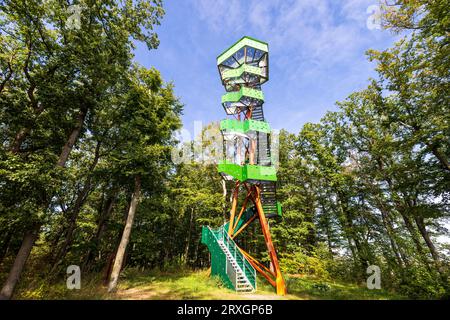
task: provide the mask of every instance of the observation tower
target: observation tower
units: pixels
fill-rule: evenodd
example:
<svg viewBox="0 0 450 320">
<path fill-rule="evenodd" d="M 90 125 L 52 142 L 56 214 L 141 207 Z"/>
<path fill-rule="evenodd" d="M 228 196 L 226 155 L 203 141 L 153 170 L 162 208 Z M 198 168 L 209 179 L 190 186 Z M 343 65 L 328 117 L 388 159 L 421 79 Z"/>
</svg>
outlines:
<svg viewBox="0 0 450 320">
<path fill-rule="evenodd" d="M 218 165 L 218 171 L 224 180 L 233 185 L 229 221 L 215 230 L 205 225 L 202 229 L 202 243 L 207 245 L 211 254 L 211 274 L 219 276 L 226 286 L 239 292 L 252 292 L 256 290 L 256 273 L 261 274 L 276 290 L 277 294 L 282 295 L 286 294 L 286 287 L 281 273 L 277 256 L 270 233 L 268 220 L 280 218 L 282 214 L 281 206 L 276 197 L 276 169 L 271 149 L 271 127 L 265 120 L 263 107 L 264 97 L 261 86 L 269 80 L 269 49 L 267 43 L 247 36 L 246 35 L 217 57 L 217 65 L 221 80 L 226 92 L 220 101 L 228 118 L 220 122 L 220 128 L 223 138 L 223 159 Z M 237 244 L 238 237 L 251 223 L 258 223 L 267 248 L 270 265 L 266 265 L 250 255 L 245 249 Z"/>
</svg>

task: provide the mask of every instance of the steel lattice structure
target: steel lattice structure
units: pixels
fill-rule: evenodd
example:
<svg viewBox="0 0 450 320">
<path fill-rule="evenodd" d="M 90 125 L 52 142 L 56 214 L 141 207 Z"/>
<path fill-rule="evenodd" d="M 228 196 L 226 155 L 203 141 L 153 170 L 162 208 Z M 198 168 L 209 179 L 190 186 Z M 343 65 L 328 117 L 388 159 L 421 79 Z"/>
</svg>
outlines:
<svg viewBox="0 0 450 320">
<path fill-rule="evenodd" d="M 222 105 L 229 118 L 221 121 L 220 126 L 224 142 L 224 160 L 218 164 L 218 171 L 224 179 L 233 183 L 233 189 L 229 221 L 222 227 L 222 235 L 219 230 L 204 229 L 202 233 L 202 242 L 207 244 L 211 252 L 219 252 L 211 257 L 212 273 L 221 276 L 225 283 L 234 283 L 232 277 L 236 277 L 236 283 L 229 286 L 238 289 L 240 277 L 244 284 L 246 275 L 254 281 L 245 263 L 249 263 L 255 270 L 266 278 L 276 289 L 277 294 L 283 295 L 287 292 L 269 229 L 268 219 L 281 217 L 281 206 L 276 197 L 276 183 L 277 177 L 270 146 L 271 128 L 265 120 L 263 111 L 264 97 L 261 86 L 269 80 L 269 52 L 267 43 L 245 36 L 217 57 L 217 64 L 222 83 L 226 91 L 222 98 Z M 266 266 L 233 242 L 252 222 L 259 221 L 271 262 L 271 267 Z M 252 289 L 256 290 L 256 274 Z M 230 268 L 236 271 L 230 275 Z M 244 193 L 245 197 L 240 196 L 240 192 Z"/>
</svg>

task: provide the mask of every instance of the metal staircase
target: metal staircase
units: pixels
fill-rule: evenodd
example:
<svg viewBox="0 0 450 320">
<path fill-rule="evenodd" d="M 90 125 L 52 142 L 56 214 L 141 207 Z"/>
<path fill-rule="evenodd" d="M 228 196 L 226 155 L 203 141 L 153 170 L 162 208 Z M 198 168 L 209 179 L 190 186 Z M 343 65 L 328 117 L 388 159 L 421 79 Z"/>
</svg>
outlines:
<svg viewBox="0 0 450 320">
<path fill-rule="evenodd" d="M 226 285 L 229 288 L 242 293 L 248 293 L 256 291 L 256 271 L 241 252 L 233 240 L 229 236 L 224 225 L 222 227 L 215 229 L 205 226 L 202 229 L 202 243 L 207 245 L 212 257 L 211 258 L 211 275 L 218 275 Z"/>
<path fill-rule="evenodd" d="M 269 136 L 267 133 L 261 132 L 257 132 L 257 164 L 259 165 L 266 166 L 270 166 L 272 163 L 271 158 L 271 154 Z"/>
<path fill-rule="evenodd" d="M 231 266 L 232 270 L 227 270 L 228 275 L 235 278 L 235 290 L 238 292 L 254 292 L 255 290 L 250 282 L 247 277 L 247 276 L 240 266 L 241 265 L 245 266 L 242 261 L 243 257 L 239 255 L 235 256 L 229 251 L 227 246 L 221 239 L 217 242 L 225 254 L 227 258 L 227 265 Z"/>
<path fill-rule="evenodd" d="M 276 197 L 276 182 L 265 182 L 261 184 L 261 201 L 264 212 L 266 217 L 271 218 L 280 216 L 281 208 L 279 202 L 277 202 Z"/>
<path fill-rule="evenodd" d="M 251 117 L 253 120 L 264 121 L 264 114 L 262 104 L 259 104 L 254 107 L 252 111 L 252 117 Z"/>
</svg>

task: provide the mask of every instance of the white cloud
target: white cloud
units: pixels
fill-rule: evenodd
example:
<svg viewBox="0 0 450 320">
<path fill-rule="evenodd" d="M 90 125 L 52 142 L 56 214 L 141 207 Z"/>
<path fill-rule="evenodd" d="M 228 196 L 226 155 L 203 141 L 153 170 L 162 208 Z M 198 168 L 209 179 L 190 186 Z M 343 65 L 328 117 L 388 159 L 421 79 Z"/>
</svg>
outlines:
<svg viewBox="0 0 450 320">
<path fill-rule="evenodd" d="M 279 96 L 290 107 L 285 117 L 295 122 L 306 114 L 299 113 L 297 108 L 302 108 L 309 117 L 320 109 L 333 109 L 335 100 L 344 99 L 351 91 L 361 89 L 365 84 L 372 68 L 365 58 L 364 54 L 366 50 L 388 39 L 381 31 L 374 32 L 367 28 L 366 23 L 368 16 L 366 10 L 369 5 L 378 4 L 378 0 L 223 0 L 216 1 L 207 0 L 190 0 L 207 28 L 225 35 L 228 41 L 230 35 L 240 34 L 256 37 L 269 43 L 271 59 L 272 74 L 282 75 L 283 83 L 271 83 L 271 88 L 277 88 Z M 311 89 L 320 93 L 312 98 L 310 93 Z M 309 97 L 309 101 L 305 103 L 305 95 Z M 294 122 L 292 127 L 299 127 Z"/>
<path fill-rule="evenodd" d="M 249 12 L 249 21 L 253 28 L 256 29 L 262 30 L 263 32 L 267 32 L 272 24 L 272 20 L 271 11 L 273 7 L 277 1 L 274 1 L 270 3 L 259 1 L 252 1 Z"/>
<path fill-rule="evenodd" d="M 289 61 L 290 66 L 294 62 L 298 64 L 305 59 L 327 66 L 351 58 L 356 54 L 362 54 L 358 50 L 367 43 L 369 31 L 365 25 L 367 4 L 377 0 L 352 0 L 342 1 L 339 12 L 341 19 L 335 18 L 336 14 L 333 10 L 333 3 L 336 7 L 336 0 L 253 0 L 249 1 L 229 0 L 195 0 L 193 3 L 201 18 L 209 28 L 216 32 L 242 31 L 249 35 L 258 35 L 270 44 L 272 53 L 279 56 L 277 60 L 281 63 Z M 283 55 L 289 55 L 290 59 L 286 59 Z"/>
<path fill-rule="evenodd" d="M 378 5 L 380 1 L 376 0 L 347 0 L 343 1 L 340 12 L 348 20 L 352 20 L 359 24 L 365 24 L 368 17 L 367 12 L 367 8 L 373 5 Z"/>
<path fill-rule="evenodd" d="M 237 0 L 193 0 L 194 7 L 202 20 L 204 20 L 208 27 L 217 32 L 226 30 L 228 28 L 233 28 L 237 30 L 241 29 L 243 25 L 243 19 L 245 14 L 243 10 L 243 1 Z"/>
</svg>

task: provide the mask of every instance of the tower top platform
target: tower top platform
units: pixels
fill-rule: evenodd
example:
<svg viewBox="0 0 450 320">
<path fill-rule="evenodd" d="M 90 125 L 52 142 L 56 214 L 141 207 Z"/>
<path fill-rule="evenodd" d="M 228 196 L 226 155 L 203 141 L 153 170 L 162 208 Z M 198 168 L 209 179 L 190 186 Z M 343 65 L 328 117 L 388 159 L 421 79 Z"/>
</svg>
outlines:
<svg viewBox="0 0 450 320">
<path fill-rule="evenodd" d="M 227 64 L 226 62 L 242 49 L 245 47 L 253 48 L 255 51 L 256 58 L 260 57 L 264 53 L 269 53 L 269 48 L 268 43 L 264 42 L 248 36 L 244 36 L 231 46 L 220 54 L 217 58 L 217 64 L 218 66 L 222 64 Z"/>
</svg>

